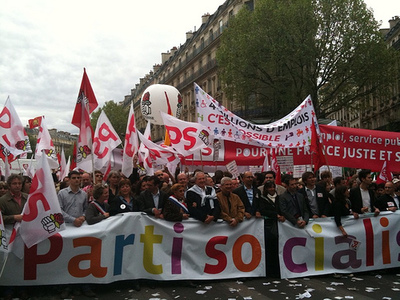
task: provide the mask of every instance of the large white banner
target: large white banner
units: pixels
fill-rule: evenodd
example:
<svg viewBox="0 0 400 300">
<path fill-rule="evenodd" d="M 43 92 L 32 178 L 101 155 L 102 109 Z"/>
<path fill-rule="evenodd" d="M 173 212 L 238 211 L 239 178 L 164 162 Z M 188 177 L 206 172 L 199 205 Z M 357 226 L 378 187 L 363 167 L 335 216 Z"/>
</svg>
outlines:
<svg viewBox="0 0 400 300">
<path fill-rule="evenodd" d="M 309 95 L 298 107 L 285 117 L 272 123 L 264 125 L 253 124 L 237 116 L 227 109 L 205 92 L 195 83 L 196 110 L 197 108 L 198 123 L 210 128 L 213 132 L 215 138 L 227 140 L 246 144 L 259 145 L 266 147 L 296 148 L 309 146 L 311 142 L 311 128 L 312 120 L 315 115 L 314 106 Z"/>
<path fill-rule="evenodd" d="M 354 273 L 396 267 L 400 267 L 400 232 L 399 228 L 400 220 L 400 212 L 383 212 L 378 216 L 362 216 L 357 220 L 352 217 L 342 218 L 342 223 L 349 237 L 344 237 L 331 218 L 320 218 L 311 222 L 303 229 L 296 228 L 290 222 L 279 223 L 279 250 L 281 274 L 282 278 L 290 278 L 337 273 Z"/>
<path fill-rule="evenodd" d="M 12 254 L 9 255 L 3 274 L 0 280 L 0 285 L 42 285 L 76 283 L 108 283 L 120 280 L 143 278 L 159 280 L 206 279 L 215 279 L 265 276 L 264 238 L 263 219 L 245 220 L 233 229 L 225 222 L 206 225 L 193 219 L 175 223 L 157 219 L 138 213 L 129 213 L 108 218 L 95 225 L 84 225 L 78 228 L 72 226 L 33 247 L 24 249 L 24 256 L 21 260 Z"/>
</svg>

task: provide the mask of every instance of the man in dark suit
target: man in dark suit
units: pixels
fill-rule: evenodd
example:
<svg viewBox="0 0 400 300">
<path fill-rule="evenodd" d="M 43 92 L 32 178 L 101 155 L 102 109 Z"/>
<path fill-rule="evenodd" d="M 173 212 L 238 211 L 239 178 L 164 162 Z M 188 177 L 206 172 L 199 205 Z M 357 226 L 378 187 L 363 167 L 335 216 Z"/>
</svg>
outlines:
<svg viewBox="0 0 400 300">
<path fill-rule="evenodd" d="M 286 192 L 281 195 L 279 199 L 279 205 L 283 216 L 295 226 L 301 228 L 305 227 L 309 220 L 309 211 L 304 196 L 298 192 L 297 187 L 297 180 L 292 177 L 287 177 L 285 181 L 287 188 Z"/>
<path fill-rule="evenodd" d="M 307 200 L 307 204 L 311 214 L 312 218 L 326 217 L 330 215 L 330 210 L 331 204 L 329 199 L 327 190 L 320 185 L 316 185 L 316 178 L 313 172 L 304 172 L 302 175 L 302 180 L 305 186 L 298 191 L 305 196 L 303 197 Z"/>
<path fill-rule="evenodd" d="M 376 201 L 375 206 L 381 211 L 392 211 L 392 212 L 396 211 L 399 207 L 399 201 L 398 197 L 395 192 L 395 188 L 393 183 L 391 181 L 387 181 L 389 182 L 386 182 L 384 188 L 385 194 L 383 195 Z"/>
<path fill-rule="evenodd" d="M 352 188 L 350 191 L 349 200 L 350 198 L 352 211 L 361 214 L 369 212 L 373 212 L 376 216 L 380 213 L 379 209 L 375 207 L 375 201 L 376 203 L 375 194 L 372 190 L 369 190 L 369 187 L 372 182 L 371 170 L 366 170 L 364 169 L 359 172 L 358 176 L 361 183 L 360 183 L 359 187 Z"/>
<path fill-rule="evenodd" d="M 162 218 L 162 210 L 164 203 L 168 197 L 168 196 L 158 188 L 161 182 L 157 176 L 150 176 L 147 182 L 147 189 L 141 193 L 138 199 L 139 205 L 141 208 L 141 210 L 149 215 L 153 215 L 157 218 Z"/>
<path fill-rule="evenodd" d="M 232 191 L 239 196 L 243 203 L 245 207 L 245 217 L 249 220 L 252 216 L 261 217 L 259 210 L 259 203 L 261 196 L 261 191 L 257 188 L 253 186 L 254 177 L 251 171 L 244 172 L 242 179 L 243 185 Z"/>
</svg>

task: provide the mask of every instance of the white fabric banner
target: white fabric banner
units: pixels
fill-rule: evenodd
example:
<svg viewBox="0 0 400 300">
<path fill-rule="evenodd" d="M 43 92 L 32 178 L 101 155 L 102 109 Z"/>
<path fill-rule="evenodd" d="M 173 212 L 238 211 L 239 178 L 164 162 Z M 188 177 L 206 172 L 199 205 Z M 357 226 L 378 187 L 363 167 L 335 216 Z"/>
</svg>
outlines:
<svg viewBox="0 0 400 300">
<path fill-rule="evenodd" d="M 60 231 L 65 229 L 64 221 L 53 180 L 48 162 L 46 157 L 42 156 L 39 161 L 38 168 L 35 173 L 32 183 L 27 201 L 22 212 L 22 220 L 20 228 L 20 234 L 26 245 L 30 247 L 44 240 Z"/>
<path fill-rule="evenodd" d="M 206 148 L 212 148 L 213 138 L 212 132 L 206 127 L 198 123 L 188 122 L 180 120 L 163 112 L 160 112 L 162 118 L 166 129 L 168 132 L 171 144 L 174 149 L 184 156 L 187 156 Z"/>
<path fill-rule="evenodd" d="M 95 169 L 102 170 L 108 164 L 111 159 L 113 149 L 117 148 L 117 146 L 122 143 L 119 137 L 105 113 L 106 112 L 102 111 L 98 119 L 96 128 L 93 140 L 93 144 L 94 162 Z"/>
<path fill-rule="evenodd" d="M 357 220 L 352 217 L 342 218 L 342 223 L 349 237 L 343 236 L 332 218 L 322 218 L 312 221 L 303 229 L 296 228 L 289 222 L 279 223 L 279 251 L 281 274 L 281 278 L 290 278 L 337 273 L 354 273 L 388 268 L 399 267 L 399 237 L 400 211 L 394 212 L 383 212 L 378 216 L 362 216 Z"/>
<path fill-rule="evenodd" d="M 0 144 L 2 145 L 15 157 L 24 153 L 31 153 L 31 148 L 28 136 L 26 133 L 24 128 L 14 107 L 11 102 L 9 96 L 6 101 L 5 105 L 3 109 L 0 113 Z"/>
<path fill-rule="evenodd" d="M 131 103 L 127 126 L 125 136 L 125 142 L 123 150 L 122 170 L 120 171 L 128 178 L 132 173 L 134 165 L 133 164 L 133 159 L 134 155 L 138 152 L 139 144 L 137 133 L 137 130 L 135 124 L 135 117 L 133 107 L 133 103 Z"/>
<path fill-rule="evenodd" d="M 48 163 L 51 169 L 57 169 L 59 166 L 57 155 L 54 145 L 47 127 L 46 122 L 46 120 L 43 116 L 41 123 L 37 140 L 37 143 L 35 152 L 35 156 L 36 160 L 40 160 L 40 157 L 41 159 L 43 152 L 48 162 Z"/>
<path fill-rule="evenodd" d="M 263 219 L 246 220 L 234 228 L 223 222 L 206 225 L 196 220 L 191 219 L 176 223 L 157 219 L 136 212 L 110 217 L 94 225 L 85 224 L 79 228 L 68 225 L 67 229 L 29 249 L 25 247 L 24 258 L 20 260 L 12 254 L 9 255 L 3 275 L 0 279 L 0 285 L 40 285 L 78 283 L 108 283 L 120 280 L 143 278 L 159 280 L 208 279 L 238 278 L 245 277 L 265 276 L 264 240 Z"/>
<path fill-rule="evenodd" d="M 253 124 L 237 116 L 227 109 L 205 92 L 195 83 L 196 108 L 198 113 L 198 122 L 212 130 L 215 138 L 223 139 L 245 144 L 260 145 L 268 147 L 296 148 L 309 146 L 311 142 L 311 132 L 310 128 L 315 111 L 309 95 L 298 107 L 285 117 L 272 123 L 264 125 Z"/>
</svg>

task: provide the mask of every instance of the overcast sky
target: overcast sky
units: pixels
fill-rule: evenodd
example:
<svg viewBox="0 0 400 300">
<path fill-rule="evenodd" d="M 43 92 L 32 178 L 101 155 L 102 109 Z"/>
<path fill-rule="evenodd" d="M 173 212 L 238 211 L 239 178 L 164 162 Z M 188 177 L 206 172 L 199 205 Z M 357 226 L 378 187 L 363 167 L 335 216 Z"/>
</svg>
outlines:
<svg viewBox="0 0 400 300">
<path fill-rule="evenodd" d="M 79 132 L 71 123 L 72 116 L 83 73 L 85 67 L 100 107 L 108 100 L 122 101 L 139 80 L 152 69 L 153 65 L 161 62 L 161 53 L 186 42 L 185 32 L 201 27 L 201 15 L 208 13 L 213 14 L 224 1 L 216 0 L 191 1 L 185 0 L 148 0 L 144 1 L 120 0 L 107 1 L 77 0 L 62 1 L 46 0 L 20 0 L 14 1 L 0 0 L 0 110 L 9 96 L 23 124 L 27 124 L 28 119 L 41 115 L 45 115 L 48 127 L 75 133 Z M 382 27 L 388 27 L 388 20 L 395 15 L 400 15 L 400 0 L 366 0 L 368 7 L 374 9 L 376 20 L 382 20 Z"/>
</svg>

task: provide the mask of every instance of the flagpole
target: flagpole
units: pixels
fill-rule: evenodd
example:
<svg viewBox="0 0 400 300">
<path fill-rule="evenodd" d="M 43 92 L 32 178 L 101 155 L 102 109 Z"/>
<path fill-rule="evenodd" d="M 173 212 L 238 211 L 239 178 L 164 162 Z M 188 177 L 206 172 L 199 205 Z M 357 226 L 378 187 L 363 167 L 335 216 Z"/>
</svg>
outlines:
<svg viewBox="0 0 400 300">
<path fill-rule="evenodd" d="M 21 174 L 23 175 L 22 169 L 20 163 L 19 156 L 17 159 L 20 173 Z"/>
<path fill-rule="evenodd" d="M 199 150 L 200 154 L 201 166 L 202 171 L 204 171 L 203 161 L 202 157 L 202 153 L 201 149 Z"/>
</svg>

